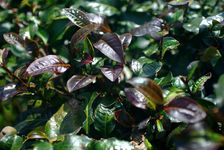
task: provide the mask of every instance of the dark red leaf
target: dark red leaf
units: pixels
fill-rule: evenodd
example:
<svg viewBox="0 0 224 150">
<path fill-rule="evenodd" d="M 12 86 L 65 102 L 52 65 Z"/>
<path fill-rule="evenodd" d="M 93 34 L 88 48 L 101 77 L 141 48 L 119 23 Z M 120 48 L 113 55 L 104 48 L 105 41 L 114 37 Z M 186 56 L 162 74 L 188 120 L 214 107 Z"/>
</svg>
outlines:
<svg viewBox="0 0 224 150">
<path fill-rule="evenodd" d="M 79 89 L 84 87 L 88 85 L 96 79 L 96 76 L 92 76 L 88 75 L 88 76 L 75 75 L 71 77 L 67 82 L 67 88 L 69 92 L 72 92 Z"/>
<path fill-rule="evenodd" d="M 12 32 L 8 33 L 3 34 L 3 36 L 6 42 L 15 46 L 21 46 L 22 47 L 24 42 L 22 38 L 17 34 Z"/>
<path fill-rule="evenodd" d="M 64 73 L 70 66 L 70 65 L 63 62 L 58 56 L 54 55 L 47 55 L 47 56 L 40 58 L 31 63 L 28 67 L 26 71 L 26 76 L 33 75 L 33 76 L 36 75 L 41 74 L 47 72 L 53 72 L 57 74 L 60 73 Z"/>
<path fill-rule="evenodd" d="M 142 77 L 136 77 L 132 79 L 127 82 L 130 83 L 132 85 L 151 101 L 157 104 L 162 104 L 164 103 L 163 98 L 163 96 L 161 88 L 152 80 L 148 78 Z"/>
<path fill-rule="evenodd" d="M 12 97 L 16 95 L 17 95 L 17 94 L 22 92 L 22 90 L 18 90 L 16 87 L 16 84 L 13 83 L 0 87 L 0 101 L 4 101 L 7 100 Z"/>
<path fill-rule="evenodd" d="M 147 106 L 148 102 L 143 94 L 136 89 L 134 88 L 125 88 L 124 90 L 128 101 L 136 107 L 139 108 L 143 109 L 147 109 Z"/>
<path fill-rule="evenodd" d="M 121 44 L 121 42 L 117 35 L 114 33 L 107 33 L 109 34 L 105 34 L 102 38 L 102 39 L 98 41 L 98 42 L 94 44 L 94 47 L 98 49 L 100 51 L 105 55 L 111 59 L 120 63 L 124 64 L 124 59 L 123 48 Z"/>
<path fill-rule="evenodd" d="M 110 67 L 103 66 L 105 67 L 100 67 L 101 71 L 110 81 L 114 82 L 119 76 L 123 70 L 123 67 L 121 65 L 118 65 Z"/>
<path fill-rule="evenodd" d="M 135 125 L 134 121 L 135 122 L 133 117 L 127 112 L 122 110 L 119 110 L 114 112 L 116 121 L 123 126 L 128 127 L 134 127 Z"/>
<path fill-rule="evenodd" d="M 131 42 L 132 38 L 132 34 L 128 33 L 126 33 L 121 35 L 120 35 L 119 39 L 120 39 L 122 46 L 123 44 L 123 49 L 125 50 L 129 45 Z"/>
<path fill-rule="evenodd" d="M 85 57 L 84 60 L 83 60 L 79 63 L 84 64 L 88 64 L 93 62 L 93 59 L 90 54 L 86 53 L 85 52 L 84 57 Z"/>
<path fill-rule="evenodd" d="M 168 103 L 165 107 L 165 112 L 174 118 L 184 122 L 190 123 L 194 123 L 202 120 L 206 117 L 206 113 L 205 112 L 196 101 L 192 100 L 191 98 L 185 97 L 179 97 L 181 98 L 177 98 Z"/>
<path fill-rule="evenodd" d="M 39 48 L 36 41 L 28 39 L 27 37 L 25 40 L 24 46 L 28 54 L 34 57 L 38 57 L 39 53 Z"/>
<path fill-rule="evenodd" d="M 72 37 L 71 42 L 71 47 L 72 49 L 75 45 L 89 34 L 94 31 L 100 29 L 101 25 L 99 24 L 90 24 L 88 25 L 87 25 L 78 30 Z"/>
</svg>

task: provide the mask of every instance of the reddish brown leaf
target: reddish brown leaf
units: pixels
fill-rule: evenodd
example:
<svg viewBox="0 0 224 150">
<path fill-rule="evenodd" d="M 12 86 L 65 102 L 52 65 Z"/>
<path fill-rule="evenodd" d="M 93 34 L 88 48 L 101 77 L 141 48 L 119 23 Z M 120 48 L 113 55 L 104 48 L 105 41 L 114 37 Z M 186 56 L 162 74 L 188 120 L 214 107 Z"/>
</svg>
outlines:
<svg viewBox="0 0 224 150">
<path fill-rule="evenodd" d="M 107 67 L 100 67 L 101 71 L 110 81 L 114 82 L 119 76 L 123 70 L 123 67 L 120 65 L 115 65 L 117 66 Z"/>
<path fill-rule="evenodd" d="M 134 127 L 135 125 L 134 121 L 135 122 L 133 117 L 127 112 L 122 110 L 119 110 L 114 112 L 116 121 L 123 126 L 128 127 Z"/>
<path fill-rule="evenodd" d="M 47 55 L 47 56 L 40 58 L 31 63 L 28 67 L 26 71 L 26 76 L 33 75 L 33 76 L 36 75 L 41 74 L 47 72 L 53 72 L 58 74 L 59 73 L 64 73 L 70 66 L 70 65 L 63 62 L 58 56 L 54 55 Z"/>
<path fill-rule="evenodd" d="M 84 87 L 88 85 L 96 79 L 96 76 L 92 76 L 88 75 L 88 76 L 75 75 L 71 77 L 67 82 L 67 88 L 69 92 L 72 92 L 79 89 Z"/>
<path fill-rule="evenodd" d="M 168 103 L 165 107 L 165 112 L 174 118 L 184 122 L 193 123 L 203 120 L 206 116 L 206 114 L 204 110 L 202 109 L 198 103 L 190 98 L 186 97 L 179 97 L 181 98 L 177 98 Z"/>
<path fill-rule="evenodd" d="M 6 58 L 8 54 L 8 50 L 7 49 L 3 49 L 1 50 L 0 48 L 0 65 L 4 65 L 5 61 Z"/>
<path fill-rule="evenodd" d="M 22 38 L 17 34 L 12 32 L 8 33 L 3 34 L 3 36 L 6 42 L 15 46 L 21 46 L 22 47 L 24 42 Z"/>
<path fill-rule="evenodd" d="M 120 63 L 124 64 L 124 59 L 123 48 L 121 44 L 121 42 L 117 35 L 114 33 L 107 33 L 109 34 L 105 34 L 102 38 L 102 39 L 98 41 L 98 42 L 94 44 L 94 47 L 98 49 L 100 51 L 105 55 L 111 59 Z"/>
<path fill-rule="evenodd" d="M 14 96 L 17 95 L 17 94 L 22 92 L 22 90 L 18 90 L 16 87 L 16 84 L 14 83 L 13 83 L 0 87 L 0 101 L 4 101 L 9 99 Z"/>
<path fill-rule="evenodd" d="M 132 34 L 128 33 L 126 33 L 121 35 L 120 35 L 119 39 L 120 39 L 122 46 L 123 44 L 123 49 L 125 50 L 129 45 L 131 42 L 132 38 Z"/>
<path fill-rule="evenodd" d="M 84 60 L 83 60 L 79 63 L 84 64 L 88 64 L 93 62 L 93 59 L 90 54 L 86 53 L 85 52 L 84 57 L 85 57 Z"/>
<path fill-rule="evenodd" d="M 38 57 L 39 53 L 39 48 L 36 41 L 28 39 L 27 37 L 25 40 L 24 46 L 28 54 L 34 57 Z"/>
</svg>

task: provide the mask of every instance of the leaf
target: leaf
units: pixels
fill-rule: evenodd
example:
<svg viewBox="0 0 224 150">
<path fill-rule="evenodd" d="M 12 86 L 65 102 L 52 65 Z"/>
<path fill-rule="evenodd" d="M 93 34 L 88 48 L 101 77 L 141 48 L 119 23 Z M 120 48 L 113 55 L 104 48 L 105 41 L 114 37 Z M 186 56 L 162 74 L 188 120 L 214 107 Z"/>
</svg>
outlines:
<svg viewBox="0 0 224 150">
<path fill-rule="evenodd" d="M 41 131 L 31 131 L 27 136 L 27 137 L 26 141 L 32 139 L 44 139 L 49 140 L 45 133 Z"/>
<path fill-rule="evenodd" d="M 159 72 L 162 67 L 162 63 L 160 62 L 151 62 L 153 63 L 149 63 L 143 66 L 143 73 L 148 76 L 149 76 L 149 77 L 154 75 Z"/>
<path fill-rule="evenodd" d="M 85 76 L 77 75 L 73 75 L 67 82 L 67 88 L 70 93 L 74 91 L 84 87 L 88 85 L 96 79 L 96 76 L 90 76 L 92 75 Z"/>
<path fill-rule="evenodd" d="M 207 74 L 201 77 L 197 80 L 193 86 L 192 92 L 195 93 L 199 90 L 202 89 L 206 81 L 211 78 L 212 74 L 210 73 Z"/>
<path fill-rule="evenodd" d="M 7 100 L 24 91 L 22 90 L 20 90 L 16 88 L 16 84 L 14 83 L 10 83 L 12 84 L 7 84 L 7 85 L 0 87 L 0 102 L 3 101 Z"/>
<path fill-rule="evenodd" d="M 4 65 L 5 64 L 5 60 L 8 54 L 8 50 L 6 49 L 0 49 L 0 65 Z"/>
<path fill-rule="evenodd" d="M 89 64 L 93 62 L 93 59 L 90 54 L 86 53 L 84 53 L 84 59 L 80 61 L 82 62 L 79 63 L 84 64 Z"/>
<path fill-rule="evenodd" d="M 121 35 L 120 34 L 119 38 L 123 47 L 123 50 L 127 49 L 128 47 L 131 42 L 132 38 L 132 34 L 128 33 L 126 33 Z"/>
<path fill-rule="evenodd" d="M 100 40 L 96 43 L 94 45 L 95 49 L 96 48 L 105 55 L 111 59 L 117 62 L 124 64 L 124 59 L 123 48 L 121 44 L 121 42 L 117 35 L 114 33 L 107 33 L 109 34 L 104 34 L 104 35 L 101 40 Z"/>
<path fill-rule="evenodd" d="M 6 42 L 15 46 L 18 46 L 22 47 L 24 42 L 22 38 L 17 34 L 12 32 L 8 33 L 3 34 L 3 36 Z"/>
<path fill-rule="evenodd" d="M 78 43 L 80 41 L 84 38 L 89 34 L 94 31 L 100 28 L 102 26 L 99 24 L 90 24 L 88 25 L 87 25 L 78 30 L 72 37 L 71 42 L 71 48 L 75 47 Z"/>
<path fill-rule="evenodd" d="M 163 58 L 164 56 L 166 51 L 170 49 L 174 49 L 178 47 L 180 44 L 177 40 L 171 37 L 165 37 L 163 40 L 163 44 L 161 57 Z"/>
<path fill-rule="evenodd" d="M 79 27 L 82 27 L 86 25 L 90 24 L 90 22 L 88 18 L 85 13 L 80 10 L 76 9 L 68 8 L 64 8 L 62 11 L 66 16 L 69 20 Z"/>
<path fill-rule="evenodd" d="M 147 109 L 147 106 L 148 102 L 143 94 L 134 88 L 125 88 L 124 90 L 128 101 L 136 107 L 139 108 L 143 109 Z"/>
<path fill-rule="evenodd" d="M 84 123 L 83 127 L 85 130 L 87 135 L 89 134 L 90 126 L 93 122 L 94 119 L 93 118 L 92 105 L 94 101 L 98 96 L 99 94 L 95 92 L 93 92 L 87 105 L 86 106 L 85 110 L 86 118 L 85 122 Z"/>
<path fill-rule="evenodd" d="M 22 148 L 23 144 L 23 138 L 15 134 L 10 134 L 3 136 L 0 140 L 0 148 L 3 149 L 10 150 L 8 149 L 13 150 L 18 150 Z"/>
<path fill-rule="evenodd" d="M 114 113 L 116 121 L 120 124 L 125 127 L 134 127 L 135 125 L 135 121 L 133 117 L 127 112 L 123 110 L 117 110 L 119 111 L 115 111 Z"/>
<path fill-rule="evenodd" d="M 102 133 L 103 136 L 106 137 L 113 131 L 116 125 L 115 123 L 113 109 L 108 108 L 103 105 L 104 104 L 99 104 L 96 109 L 94 115 L 95 113 L 94 127 L 95 129 L 101 133 Z"/>
<path fill-rule="evenodd" d="M 127 141 L 119 140 L 115 138 L 108 138 L 110 139 L 105 139 L 92 144 L 90 144 L 88 145 L 88 149 L 95 150 L 134 150 L 134 147 Z"/>
<path fill-rule="evenodd" d="M 163 98 L 163 96 L 161 88 L 152 80 L 148 78 L 142 77 L 134 77 L 136 78 L 132 78 L 132 79 L 126 82 L 130 83 L 133 86 L 139 91 L 143 94 L 153 102 L 157 104 L 162 104 L 164 103 Z"/>
<path fill-rule="evenodd" d="M 206 117 L 206 114 L 204 110 L 200 107 L 198 103 L 190 98 L 186 97 L 179 97 L 181 98 L 177 98 L 168 103 L 165 107 L 165 112 L 174 118 L 184 122 L 191 123 L 195 123 L 202 120 Z"/>
<path fill-rule="evenodd" d="M 190 63 L 187 67 L 188 73 L 189 71 L 187 78 L 189 80 L 190 80 L 198 67 L 199 63 L 199 61 L 194 61 Z"/>
<path fill-rule="evenodd" d="M 178 6 L 187 5 L 189 2 L 189 0 L 173 0 L 171 1 L 167 4 L 174 6 Z"/>
<path fill-rule="evenodd" d="M 215 100 L 216 104 L 219 108 L 223 106 L 224 106 L 224 91 L 223 93 L 224 89 L 224 85 L 223 87 L 224 83 L 224 74 L 220 76 L 218 80 L 217 84 L 214 85 L 214 91 L 216 96 Z"/>
<path fill-rule="evenodd" d="M 70 65 L 63 62 L 58 56 L 54 55 L 48 55 L 46 56 L 45 56 L 36 60 L 29 65 L 26 71 L 26 76 L 33 75 L 31 76 L 42 74 L 46 72 L 53 72 L 58 74 L 59 73 L 64 73 L 70 66 Z"/>
<path fill-rule="evenodd" d="M 26 48 L 27 53 L 35 58 L 36 57 L 38 57 L 39 53 L 39 48 L 36 41 L 28 39 L 29 38 L 26 38 L 24 44 L 25 50 Z"/>
<path fill-rule="evenodd" d="M 217 14 L 213 16 L 210 16 L 206 18 L 203 18 L 203 19 L 200 24 L 199 28 L 202 29 L 207 28 L 211 28 L 213 25 L 214 20 L 220 22 L 224 21 L 224 13 L 223 12 L 218 14 Z"/>
<path fill-rule="evenodd" d="M 155 77 L 154 82 L 157 82 L 155 83 L 161 87 L 168 85 L 171 83 L 173 76 L 171 72 L 170 72 L 164 77 L 160 78 L 156 78 Z"/>
<path fill-rule="evenodd" d="M 32 144 L 34 145 L 33 149 L 36 150 L 53 150 L 53 145 L 49 144 L 51 143 L 45 142 L 39 142 Z"/>
<path fill-rule="evenodd" d="M 207 48 L 204 52 L 201 58 L 202 63 L 203 62 L 206 62 L 212 59 L 213 58 L 218 57 L 220 55 L 217 48 L 213 46 L 211 46 Z"/>
<path fill-rule="evenodd" d="M 86 148 L 92 141 L 91 139 L 86 136 L 75 135 L 73 134 L 68 134 L 67 136 L 66 134 L 64 141 L 56 143 L 55 145 L 54 143 L 54 148 L 52 149 L 57 150 L 82 150 Z"/>
<path fill-rule="evenodd" d="M 110 67 L 103 66 L 105 67 L 100 67 L 101 72 L 111 81 L 113 82 L 119 77 L 123 70 L 123 67 L 121 65 L 118 65 Z"/>
<path fill-rule="evenodd" d="M 199 17 L 195 18 L 189 21 L 183 25 L 183 28 L 188 31 L 191 32 L 195 33 L 193 34 L 198 34 L 199 32 L 199 26 L 202 20 L 202 18 L 197 18 Z"/>
</svg>

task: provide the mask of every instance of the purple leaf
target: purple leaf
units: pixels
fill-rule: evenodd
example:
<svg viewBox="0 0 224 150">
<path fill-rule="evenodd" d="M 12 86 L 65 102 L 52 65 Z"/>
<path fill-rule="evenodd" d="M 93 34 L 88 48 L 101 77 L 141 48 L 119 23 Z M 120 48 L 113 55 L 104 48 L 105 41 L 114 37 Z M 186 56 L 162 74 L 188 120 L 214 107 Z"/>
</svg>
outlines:
<svg viewBox="0 0 224 150">
<path fill-rule="evenodd" d="M 170 5 L 175 6 L 180 6 L 187 5 L 189 2 L 189 0 L 173 0 L 167 3 Z"/>
<path fill-rule="evenodd" d="M 39 53 L 39 48 L 36 41 L 28 39 L 27 37 L 25 40 L 24 46 L 28 54 L 34 57 L 38 57 Z"/>
<path fill-rule="evenodd" d="M 107 33 L 109 34 L 105 34 L 102 38 L 102 39 L 98 41 L 98 42 L 94 44 L 94 47 L 98 49 L 100 51 L 105 55 L 111 59 L 117 62 L 124 64 L 124 59 L 123 48 L 121 44 L 121 42 L 117 35 L 113 33 Z"/>
<path fill-rule="evenodd" d="M 17 94 L 22 92 L 22 90 L 20 90 L 16 89 L 16 84 L 14 83 L 13 83 L 0 87 L 0 101 L 4 101 L 7 100 L 12 97 L 16 95 L 17 95 Z"/>
<path fill-rule="evenodd" d="M 8 54 L 8 50 L 7 49 L 3 49 L 1 50 L 0 48 L 0 65 L 4 65 L 5 61 L 6 58 Z"/>
<path fill-rule="evenodd" d="M 143 94 L 134 88 L 125 88 L 124 90 L 128 101 L 133 105 L 138 108 L 143 109 L 147 109 L 147 106 L 148 102 Z"/>
<path fill-rule="evenodd" d="M 67 82 L 67 88 L 70 93 L 74 91 L 84 87 L 88 85 L 96 79 L 96 76 L 89 76 L 91 75 L 85 76 L 77 75 L 73 75 Z"/>
<path fill-rule="evenodd" d="M 114 112 L 115 116 L 115 120 L 120 124 L 123 126 L 128 127 L 134 127 L 135 125 L 134 121 L 135 123 L 135 121 L 133 117 L 127 112 L 123 110 L 119 110 Z"/>
<path fill-rule="evenodd" d="M 3 34 L 3 36 L 6 42 L 15 46 L 18 46 L 22 47 L 24 42 L 22 38 L 17 34 L 12 32 L 8 33 Z"/>
<path fill-rule="evenodd" d="M 119 39 L 120 39 L 122 46 L 123 44 L 123 49 L 125 50 L 129 45 L 131 42 L 132 38 L 132 34 L 128 33 L 126 33 L 121 35 L 120 35 Z"/>
<path fill-rule="evenodd" d="M 70 65 L 63 62 L 58 56 L 54 55 L 47 55 L 47 56 L 40 58 L 31 63 L 28 67 L 26 71 L 26 76 L 32 75 L 32 76 L 45 73 L 46 72 L 53 72 L 57 74 L 60 73 L 64 73 L 70 66 Z"/>
<path fill-rule="evenodd" d="M 88 64 L 93 62 L 93 59 L 90 54 L 86 53 L 84 53 L 84 60 L 83 60 L 79 63 L 84 64 Z"/>
<path fill-rule="evenodd" d="M 100 68 L 102 73 L 111 81 L 114 82 L 119 76 L 123 70 L 123 67 L 120 65 L 115 65 L 117 66 L 109 67 L 102 67 Z"/>
<path fill-rule="evenodd" d="M 179 97 L 181 98 L 177 98 L 168 103 L 165 107 L 165 112 L 174 118 L 184 122 L 190 123 L 194 123 L 202 120 L 206 117 L 206 113 L 205 112 L 196 101 L 192 100 L 191 98 L 185 97 Z"/>
</svg>

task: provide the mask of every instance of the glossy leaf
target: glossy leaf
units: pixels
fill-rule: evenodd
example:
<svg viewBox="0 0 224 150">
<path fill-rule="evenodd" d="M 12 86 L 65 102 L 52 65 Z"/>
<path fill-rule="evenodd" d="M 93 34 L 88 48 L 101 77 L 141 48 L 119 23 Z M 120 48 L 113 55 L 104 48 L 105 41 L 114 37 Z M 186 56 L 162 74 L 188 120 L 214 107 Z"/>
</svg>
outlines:
<svg viewBox="0 0 224 150">
<path fill-rule="evenodd" d="M 0 65 L 4 65 L 5 64 L 5 60 L 8 54 L 8 50 L 6 49 L 0 49 Z"/>
<path fill-rule="evenodd" d="M 202 89 L 206 81 L 212 77 L 212 74 L 210 73 L 207 74 L 201 77 L 197 80 L 193 86 L 192 92 L 195 93 L 199 90 Z"/>
<path fill-rule="evenodd" d="M 24 42 L 22 38 L 17 34 L 12 32 L 8 33 L 3 34 L 3 36 L 6 42 L 15 46 L 18 46 L 22 47 Z"/>
<path fill-rule="evenodd" d="M 167 4 L 174 6 L 178 6 L 187 5 L 189 2 L 189 0 L 173 0 L 171 1 Z"/>
<path fill-rule="evenodd" d="M 164 103 L 163 98 L 163 96 L 161 88 L 152 80 L 148 78 L 142 77 L 136 77 L 132 79 L 127 82 L 130 83 L 132 85 L 143 94 L 153 102 L 157 104 L 162 104 Z"/>
<path fill-rule="evenodd" d="M 27 53 L 34 57 L 38 57 L 39 53 L 39 48 L 36 41 L 28 39 L 29 38 L 26 38 L 24 44 L 25 50 L 26 48 Z"/>
<path fill-rule="evenodd" d="M 202 20 L 202 18 L 197 18 L 199 17 L 195 18 L 191 20 L 187 23 L 186 22 L 183 26 L 184 29 L 190 32 L 194 32 L 192 33 L 197 34 L 199 33 L 199 26 Z"/>
<path fill-rule="evenodd" d="M 82 150 L 86 148 L 92 141 L 91 139 L 86 136 L 82 136 L 73 134 L 68 134 L 67 136 L 66 134 L 64 141 L 56 143 L 55 145 L 54 143 L 54 150 Z"/>
<path fill-rule="evenodd" d="M 40 131 L 32 131 L 27 135 L 27 139 L 25 140 L 36 139 L 44 139 L 48 140 L 48 138 L 44 132 Z"/>
<path fill-rule="evenodd" d="M 53 150 L 53 145 L 49 144 L 51 143 L 45 142 L 39 142 L 32 144 L 34 145 L 33 148 L 35 150 Z"/>
<path fill-rule="evenodd" d="M 103 105 L 104 104 L 99 104 L 96 109 L 95 112 L 94 127 L 97 131 L 101 132 L 101 134 L 105 137 L 107 137 L 114 129 L 116 125 L 114 118 L 114 116 L 113 109 L 108 108 Z"/>
<path fill-rule="evenodd" d="M 3 136 L 0 140 L 0 148 L 3 149 L 8 150 L 6 149 L 14 150 L 18 150 L 22 148 L 23 144 L 23 138 L 15 134 L 10 134 Z"/>
<path fill-rule="evenodd" d="M 148 76 L 149 76 L 149 77 L 154 75 L 159 72 L 162 67 L 162 63 L 160 62 L 154 62 L 146 64 L 143 66 L 143 73 Z"/>
<path fill-rule="evenodd" d="M 134 127 L 135 125 L 135 121 L 133 117 L 127 112 L 122 110 L 117 110 L 119 111 L 115 111 L 114 113 L 116 121 L 120 124 L 125 127 Z"/>
<path fill-rule="evenodd" d="M 217 106 L 220 107 L 224 106 L 224 94 L 223 89 L 224 91 L 224 85 L 223 87 L 224 83 L 224 75 L 221 75 L 218 80 L 217 84 L 215 84 L 214 89 L 214 90 L 216 97 L 215 99 L 216 103 Z"/>
<path fill-rule="evenodd" d="M 53 72 L 58 74 L 59 73 L 64 73 L 70 66 L 70 65 L 63 62 L 58 56 L 54 55 L 49 55 L 45 56 L 36 60 L 29 65 L 26 71 L 26 74 L 27 76 L 32 75 L 32 76 L 45 73 L 46 72 Z"/>
<path fill-rule="evenodd" d="M 147 106 L 148 102 L 143 94 L 134 88 L 125 88 L 124 90 L 128 101 L 136 107 L 143 109 L 147 109 Z"/>
<path fill-rule="evenodd" d="M 177 48 L 180 44 L 177 40 L 171 37 L 165 37 L 163 40 L 163 44 L 161 57 L 163 58 L 167 50 L 172 49 L 173 49 Z"/>
<path fill-rule="evenodd" d="M 82 27 L 86 25 L 90 24 L 90 22 L 88 18 L 85 13 L 80 10 L 76 9 L 69 8 L 65 8 L 64 7 L 63 12 L 68 18 L 68 19 L 76 25 L 80 27 Z"/>
<path fill-rule="evenodd" d="M 13 83 L 0 87 L 0 101 L 4 101 L 9 99 L 13 97 L 19 93 L 23 91 L 22 90 L 18 90 L 16 87 L 16 84 Z"/>
<path fill-rule="evenodd" d="M 102 26 L 99 24 L 90 24 L 85 26 L 84 26 L 80 29 L 72 36 L 71 43 L 71 48 L 75 47 L 78 43 L 80 41 L 84 38 L 89 34 L 94 31 L 100 28 Z"/>
<path fill-rule="evenodd" d="M 92 75 L 85 76 L 77 75 L 73 75 L 67 82 L 67 88 L 70 93 L 74 91 L 84 87 L 88 85 L 93 82 L 96 78 L 96 76 L 90 76 Z"/>
<path fill-rule="evenodd" d="M 126 33 L 121 35 L 120 34 L 119 38 L 123 47 L 123 50 L 127 49 L 128 47 L 131 42 L 132 38 L 132 34 L 128 33 Z"/>
<path fill-rule="evenodd" d="M 101 72 L 111 81 L 113 82 L 119 77 L 123 70 L 123 67 L 121 65 L 117 65 L 115 66 L 109 67 L 107 67 L 103 66 L 105 67 L 100 67 Z"/>
<path fill-rule="evenodd" d="M 105 34 L 98 42 L 94 44 L 95 49 L 96 48 L 105 55 L 111 59 L 117 62 L 124 64 L 124 59 L 123 48 L 121 44 L 121 42 L 117 35 L 113 33 L 107 34 Z"/>
<path fill-rule="evenodd" d="M 198 103 L 190 98 L 186 97 L 179 97 L 181 98 L 177 98 L 168 103 L 165 107 L 165 112 L 174 118 L 184 122 L 190 123 L 194 123 L 203 120 L 206 116 L 206 114 L 204 110 L 200 107 Z"/>
</svg>

